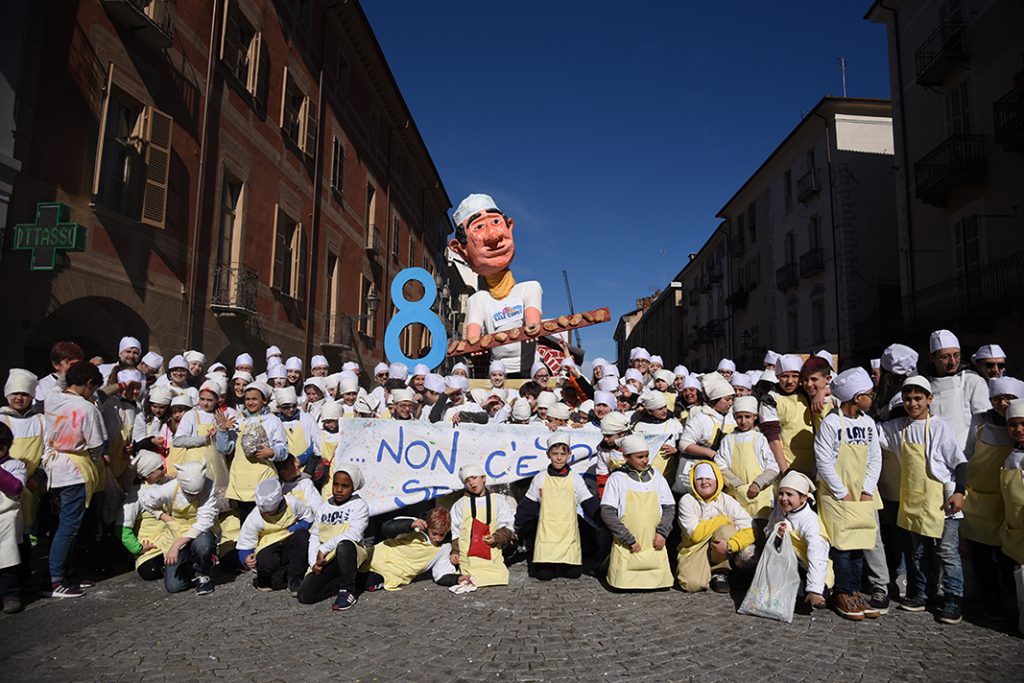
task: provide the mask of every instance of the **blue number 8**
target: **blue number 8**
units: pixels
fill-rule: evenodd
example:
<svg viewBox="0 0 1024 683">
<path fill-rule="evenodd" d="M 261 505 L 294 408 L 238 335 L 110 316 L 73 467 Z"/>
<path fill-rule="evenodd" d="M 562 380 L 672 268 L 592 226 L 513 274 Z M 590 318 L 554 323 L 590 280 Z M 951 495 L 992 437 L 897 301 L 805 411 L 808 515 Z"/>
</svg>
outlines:
<svg viewBox="0 0 1024 683">
<path fill-rule="evenodd" d="M 437 292 L 436 285 L 432 277 L 424 268 L 405 268 L 397 274 L 391 285 L 391 298 L 398 311 L 392 318 L 386 328 L 384 342 L 386 355 L 389 361 L 403 363 L 410 367 L 418 363 L 422 363 L 433 369 L 440 365 L 445 358 L 448 340 L 446 331 L 441 320 L 431 308 L 436 299 Z M 432 340 L 430 352 L 424 359 L 410 359 L 403 353 L 399 340 L 400 334 L 410 325 L 416 323 L 424 325 L 431 334 Z M 417 301 L 410 301 L 405 298 L 403 290 L 406 283 L 413 280 L 419 282 L 424 288 L 423 297 Z"/>
</svg>

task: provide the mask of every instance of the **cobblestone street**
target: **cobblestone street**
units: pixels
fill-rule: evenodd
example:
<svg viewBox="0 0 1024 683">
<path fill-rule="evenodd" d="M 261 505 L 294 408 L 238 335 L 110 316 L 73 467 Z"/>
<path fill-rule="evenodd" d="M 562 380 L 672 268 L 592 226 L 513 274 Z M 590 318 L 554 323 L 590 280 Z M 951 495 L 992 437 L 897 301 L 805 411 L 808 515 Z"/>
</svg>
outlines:
<svg viewBox="0 0 1024 683">
<path fill-rule="evenodd" d="M 3 681 L 184 681 L 202 679 L 277 681 L 601 680 L 704 681 L 765 680 L 777 675 L 783 680 L 1019 681 L 1024 651 L 1020 637 L 964 621 L 960 626 L 939 626 L 931 615 L 894 611 L 876 622 L 849 623 L 828 612 L 796 616 L 791 625 L 736 615 L 730 597 L 711 593 L 688 595 L 675 591 L 647 594 L 610 594 L 593 578 L 544 584 L 527 578 L 524 564 L 512 567 L 512 585 L 506 589 L 484 589 L 461 598 L 425 581 L 398 592 L 366 594 L 350 613 L 331 613 L 329 601 L 305 608 L 284 593 L 257 593 L 245 576 L 219 586 L 213 596 L 166 595 L 159 583 L 144 584 L 131 573 L 100 583 L 79 600 L 36 600 L 23 614 L 0 618 L 0 669 Z"/>
</svg>

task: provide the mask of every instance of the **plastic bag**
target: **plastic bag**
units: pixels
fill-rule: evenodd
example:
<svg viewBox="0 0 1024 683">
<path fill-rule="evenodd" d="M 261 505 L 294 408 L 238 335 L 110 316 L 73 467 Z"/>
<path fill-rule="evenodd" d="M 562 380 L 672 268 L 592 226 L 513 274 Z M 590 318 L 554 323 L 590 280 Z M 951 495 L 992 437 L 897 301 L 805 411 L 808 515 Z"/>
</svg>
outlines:
<svg viewBox="0 0 1024 683">
<path fill-rule="evenodd" d="M 777 550 L 776 543 L 778 524 L 769 535 L 756 570 L 753 581 L 737 613 L 768 618 L 791 623 L 800 584 L 797 556 L 789 532 L 784 534 Z"/>
</svg>

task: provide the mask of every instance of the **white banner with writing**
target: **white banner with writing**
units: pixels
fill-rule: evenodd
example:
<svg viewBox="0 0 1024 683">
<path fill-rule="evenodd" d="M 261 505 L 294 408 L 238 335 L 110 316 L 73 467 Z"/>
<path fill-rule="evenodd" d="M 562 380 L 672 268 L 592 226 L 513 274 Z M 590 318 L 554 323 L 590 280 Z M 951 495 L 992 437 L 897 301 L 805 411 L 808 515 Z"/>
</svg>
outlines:
<svg viewBox="0 0 1024 683">
<path fill-rule="evenodd" d="M 463 487 L 458 477 L 459 468 L 468 464 L 480 464 L 486 472 L 488 485 L 509 483 L 531 477 L 547 467 L 546 442 L 551 433 L 544 425 L 489 424 L 485 425 L 464 424 L 454 427 L 449 423 L 432 423 L 357 418 L 340 420 L 341 437 L 335 455 L 336 463 L 352 463 L 359 467 L 366 479 L 360 494 L 368 504 L 372 516 L 433 499 Z M 582 473 L 591 467 L 602 436 L 597 428 L 564 429 L 569 436 L 573 469 Z M 668 435 L 645 434 L 652 457 L 659 450 Z"/>
</svg>

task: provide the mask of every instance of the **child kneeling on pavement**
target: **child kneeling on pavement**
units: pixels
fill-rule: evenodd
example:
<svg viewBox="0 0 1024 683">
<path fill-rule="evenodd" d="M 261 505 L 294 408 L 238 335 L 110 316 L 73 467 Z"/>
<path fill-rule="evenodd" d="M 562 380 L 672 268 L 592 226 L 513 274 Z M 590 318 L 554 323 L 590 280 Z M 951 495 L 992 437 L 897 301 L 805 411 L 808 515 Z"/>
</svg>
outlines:
<svg viewBox="0 0 1024 683">
<path fill-rule="evenodd" d="M 681 529 L 682 539 L 679 547 L 676 578 L 685 592 L 698 592 L 710 587 L 715 592 L 726 593 L 730 590 L 728 575 L 732 569 L 747 568 L 755 559 L 754 538 L 751 516 L 736 500 L 722 491 L 724 482 L 718 467 L 712 462 L 700 462 L 689 471 L 691 491 L 680 498 L 677 509 L 677 517 Z"/>
<path fill-rule="evenodd" d="M 367 557 L 367 552 L 363 544 L 363 537 L 369 521 L 369 506 L 357 493 L 364 483 L 363 475 L 356 465 L 345 463 L 336 465 L 331 481 L 331 494 L 320 507 L 308 541 L 308 561 L 309 571 L 302 580 L 298 595 L 299 603 L 312 604 L 336 591 L 336 598 L 332 606 L 333 611 L 345 611 L 356 604 L 356 573 Z"/>
<path fill-rule="evenodd" d="M 308 530 L 313 521 L 312 509 L 296 497 L 283 494 L 280 481 L 275 478 L 262 480 L 256 487 L 255 496 L 256 509 L 252 510 L 243 522 L 236 547 L 240 564 L 256 572 L 253 582 L 254 587 L 261 591 L 269 591 L 287 588 L 290 595 L 297 595 L 304 574 L 307 568 L 306 555 L 309 537 Z"/>
</svg>

